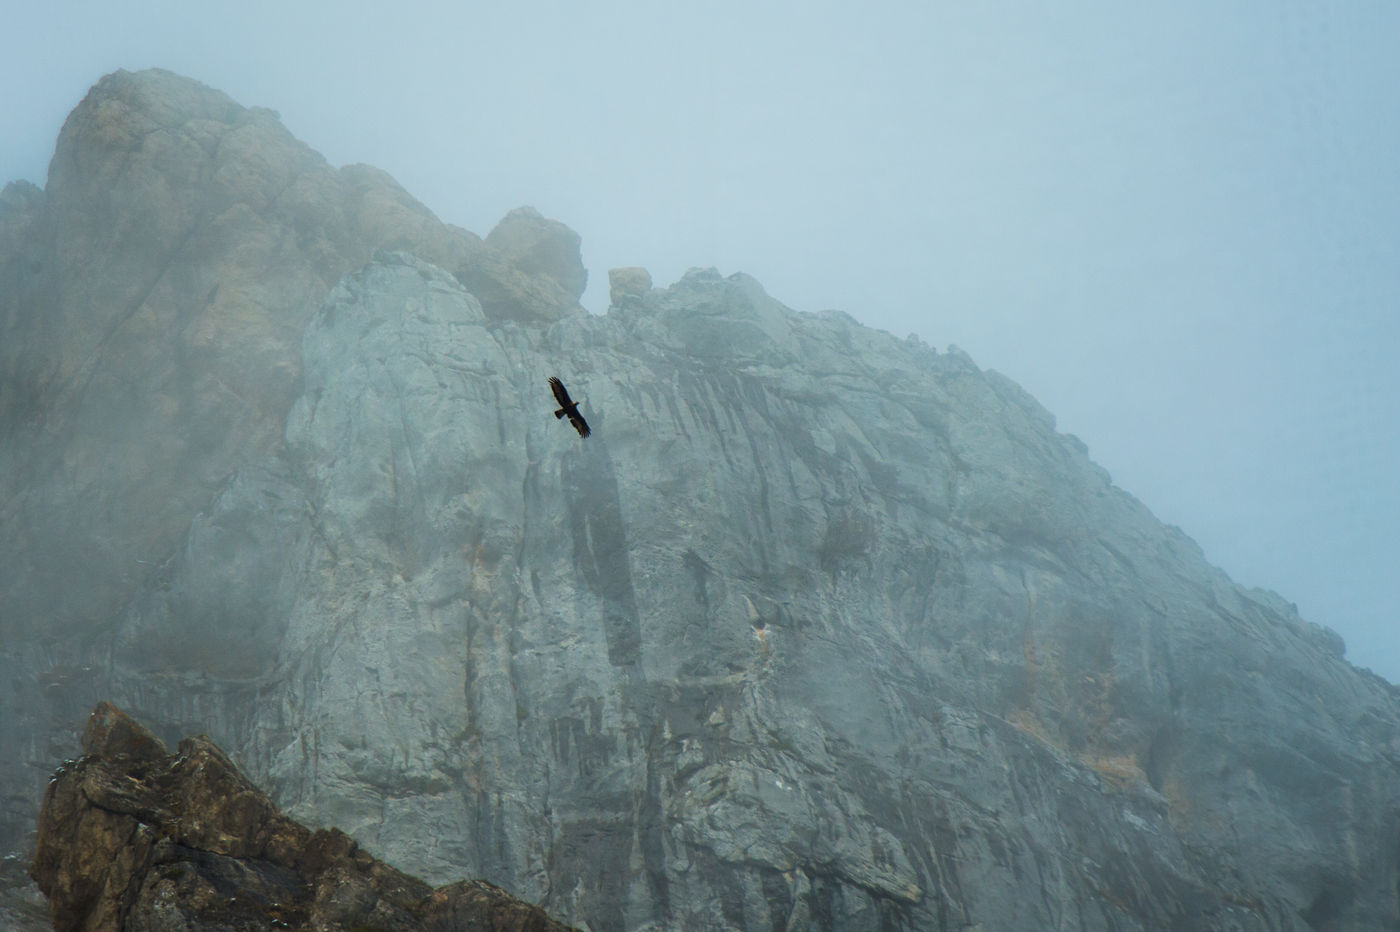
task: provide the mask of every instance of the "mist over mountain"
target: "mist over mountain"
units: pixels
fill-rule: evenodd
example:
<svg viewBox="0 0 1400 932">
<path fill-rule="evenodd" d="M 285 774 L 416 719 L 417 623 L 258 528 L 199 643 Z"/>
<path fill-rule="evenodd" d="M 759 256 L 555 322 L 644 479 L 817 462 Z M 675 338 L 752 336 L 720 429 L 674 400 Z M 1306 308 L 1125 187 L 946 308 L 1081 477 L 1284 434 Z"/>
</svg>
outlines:
<svg viewBox="0 0 1400 932">
<path fill-rule="evenodd" d="M 205 731 L 294 819 L 342 829 L 377 858 L 434 884 L 480 876 L 576 926 L 601 929 L 1322 929 L 1378 929 L 1400 925 L 1400 707 L 1394 686 L 1345 662 L 1341 639 L 1271 592 L 1241 588 L 1113 481 L 1026 391 L 964 355 L 866 328 L 841 313 L 795 314 L 749 277 L 696 268 L 662 289 L 640 270 L 617 270 L 608 313 L 586 314 L 578 235 L 524 207 L 483 237 L 443 223 L 385 174 L 367 166 L 332 167 L 263 111 L 166 71 L 109 74 L 64 125 L 45 187 L 11 183 L 0 196 L 0 629 L 4 641 L 0 847 L 28 858 L 43 788 L 97 700 L 112 700 L 171 739 Z M 585 440 L 551 415 L 550 375 L 563 378 L 595 432 Z"/>
</svg>

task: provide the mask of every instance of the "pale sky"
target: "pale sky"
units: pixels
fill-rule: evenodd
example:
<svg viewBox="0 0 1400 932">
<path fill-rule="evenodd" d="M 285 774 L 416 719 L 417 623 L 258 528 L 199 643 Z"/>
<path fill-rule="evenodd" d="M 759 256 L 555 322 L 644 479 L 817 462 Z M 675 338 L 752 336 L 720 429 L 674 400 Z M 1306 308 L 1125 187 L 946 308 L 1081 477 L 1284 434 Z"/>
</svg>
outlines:
<svg viewBox="0 0 1400 932">
<path fill-rule="evenodd" d="M 239 3 L 61 1 L 10 5 L 0 75 L 0 179 L 42 182 L 62 120 L 103 73 L 165 67 L 225 91 L 241 104 L 277 109 L 290 130 L 337 165 L 362 161 L 387 170 L 443 220 L 485 234 L 508 209 L 527 203 L 579 231 L 592 281 L 584 305 L 604 311 L 609 267 L 643 264 L 663 286 L 694 265 L 755 275 L 775 298 L 798 310 L 842 309 L 864 323 L 944 349 L 951 343 L 1019 382 L 1089 446 L 1092 457 L 1164 521 L 1181 526 L 1236 582 L 1273 589 L 1346 639 L 1349 659 L 1400 683 L 1400 37 L 1400 3 L 1385 2 L 936 2 L 663 4 L 655 2 Z"/>
</svg>

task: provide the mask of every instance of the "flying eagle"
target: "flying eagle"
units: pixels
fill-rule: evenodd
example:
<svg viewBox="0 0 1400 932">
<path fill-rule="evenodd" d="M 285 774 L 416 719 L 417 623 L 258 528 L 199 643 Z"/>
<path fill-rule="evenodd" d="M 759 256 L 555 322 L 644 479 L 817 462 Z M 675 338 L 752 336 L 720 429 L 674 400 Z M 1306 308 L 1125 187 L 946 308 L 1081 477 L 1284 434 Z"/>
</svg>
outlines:
<svg viewBox="0 0 1400 932">
<path fill-rule="evenodd" d="M 550 377 L 548 381 L 555 398 L 561 407 L 553 412 L 556 418 L 562 418 L 567 415 L 571 424 L 577 431 L 581 437 L 588 437 L 591 432 L 587 423 L 578 410 L 577 402 L 572 401 L 563 383 L 556 377 Z"/>
</svg>

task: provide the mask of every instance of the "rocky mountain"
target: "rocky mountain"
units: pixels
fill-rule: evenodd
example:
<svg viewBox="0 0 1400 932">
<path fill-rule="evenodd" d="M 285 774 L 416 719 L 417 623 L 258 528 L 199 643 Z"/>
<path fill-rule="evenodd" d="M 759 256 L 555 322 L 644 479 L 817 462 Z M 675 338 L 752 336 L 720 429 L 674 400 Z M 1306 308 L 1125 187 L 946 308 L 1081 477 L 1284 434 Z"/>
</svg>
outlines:
<svg viewBox="0 0 1400 932">
<path fill-rule="evenodd" d="M 33 874 L 49 900 L 55 930 L 109 929 L 214 929 L 257 932 L 271 928 L 311 928 L 333 932 L 370 928 L 387 932 L 452 932 L 469 929 L 491 932 L 570 932 L 540 910 L 480 881 L 466 881 L 436 889 L 374 860 L 338 829 L 312 831 L 285 817 L 206 736 L 187 738 L 172 755 L 155 735 L 108 702 L 95 709 L 83 734 L 84 757 L 61 766 L 48 787 L 41 812 Z"/>
<path fill-rule="evenodd" d="M 263 112 L 166 72 L 107 76 L 64 126 L 45 189 L 12 183 L 0 198 L 0 624 L 4 625 L 3 844 L 26 853 L 43 783 L 97 699 L 112 698 L 169 738 L 205 731 L 294 819 L 342 828 L 368 852 L 435 885 L 480 876 L 582 928 L 618 929 L 1371 929 L 1400 927 L 1400 703 L 1392 686 L 1344 661 L 1341 640 L 1272 593 L 1240 588 L 1122 489 L 1017 385 L 965 356 L 865 328 L 843 314 L 790 312 L 748 277 L 697 270 L 660 289 L 641 270 L 617 270 L 609 313 L 592 317 L 576 305 L 585 279 L 575 234 L 529 210 L 513 212 L 484 240 L 441 223 L 379 171 L 330 167 Z M 547 376 L 562 376 L 595 431 L 586 441 L 552 417 Z"/>
</svg>

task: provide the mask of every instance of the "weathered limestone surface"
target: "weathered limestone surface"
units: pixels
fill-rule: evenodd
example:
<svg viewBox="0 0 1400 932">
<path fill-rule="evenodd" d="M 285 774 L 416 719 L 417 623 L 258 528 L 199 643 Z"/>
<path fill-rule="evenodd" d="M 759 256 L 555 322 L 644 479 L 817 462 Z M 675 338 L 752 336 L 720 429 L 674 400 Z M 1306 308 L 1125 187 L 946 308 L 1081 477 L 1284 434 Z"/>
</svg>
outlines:
<svg viewBox="0 0 1400 932">
<path fill-rule="evenodd" d="M 145 561 L 122 587 L 97 562 L 92 585 L 58 599 L 15 601 L 29 589 L 9 576 L 4 610 L 22 636 L 7 656 L 19 720 L 0 723 L 19 760 L 51 763 L 66 729 L 101 695 L 137 711 L 165 735 L 208 731 L 293 818 L 345 829 L 364 849 L 433 883 L 477 875 L 591 929 L 1390 929 L 1400 924 L 1400 708 L 1394 687 L 1349 665 L 1339 637 L 1305 620 L 1280 596 L 1236 586 L 1178 529 L 1161 525 L 1011 380 L 949 352 L 865 328 L 841 313 L 794 314 L 750 278 L 695 269 L 669 288 L 634 288 L 606 316 L 551 311 L 561 267 L 512 267 L 534 290 L 473 282 L 471 264 L 414 242 L 365 254 L 299 314 L 295 339 L 264 360 L 273 373 L 295 372 L 255 444 L 245 414 L 172 415 L 151 430 L 145 459 L 87 477 L 92 514 L 120 529 L 116 515 L 137 482 L 130 470 L 186 474 L 191 465 L 162 447 L 196 425 L 238 452 L 171 505 L 163 532 L 125 532 L 115 551 Z M 59 389 L 37 391 L 37 408 L 3 408 L 21 461 L 129 456 L 128 443 L 76 426 L 54 440 L 43 426 L 63 407 Z M 6 536 L 70 533 L 48 527 L 59 507 L 43 482 L 3 507 Z M 552 417 L 546 377 L 563 376 L 595 432 L 585 441 Z M 55 191 L 19 193 L 4 224 L 41 223 Z M 31 786 L 6 773 L 5 793 L 32 813 Z M 512 219 L 542 243 L 559 231 Z M 132 403 L 154 404 L 154 388 L 133 388 Z M 506 264 L 515 247 L 477 253 Z M 94 374 L 127 357 L 98 354 Z"/>
<path fill-rule="evenodd" d="M 216 90 L 167 72 L 146 71 L 105 76 L 71 114 L 58 140 L 46 187 L 15 181 L 0 191 L 0 641 L 0 682 L 6 683 L 0 733 L 0 850 L 22 849 L 37 810 L 32 793 L 70 742 L 74 726 L 103 694 L 98 681 L 112 626 L 143 586 L 162 584 L 160 565 L 235 471 L 281 445 L 288 410 L 301 391 L 301 339 L 307 320 L 340 277 L 368 262 L 375 248 L 409 249 L 469 281 L 492 314 L 544 323 L 583 311 L 553 279 L 522 270 L 472 233 L 442 223 L 383 172 L 362 165 L 336 169 L 288 133 L 271 110 L 244 108 Z"/>
<path fill-rule="evenodd" d="M 46 189 L 15 183 L 0 196 L 0 245 L 8 246 L 0 275 L 0 413 L 7 433 L 1 482 L 7 527 L 3 597 L 20 625 L 39 618 L 45 637 L 107 617 L 170 544 L 233 467 L 279 443 L 288 409 L 300 391 L 300 339 L 309 315 L 342 276 L 366 263 L 375 248 L 409 249 L 500 297 L 495 309 L 516 298 L 520 315 L 553 320 L 578 305 L 550 279 L 522 271 L 470 233 L 444 225 L 382 172 L 361 165 L 337 170 L 284 129 L 270 110 L 243 108 L 219 92 L 166 72 L 110 74 L 74 109 L 59 138 Z M 551 252 L 563 264 L 568 244 L 560 241 Z"/>
</svg>

